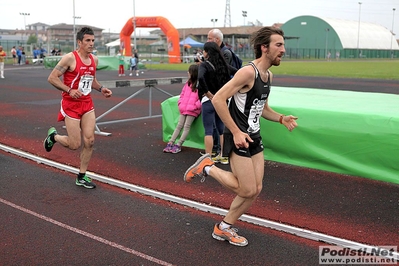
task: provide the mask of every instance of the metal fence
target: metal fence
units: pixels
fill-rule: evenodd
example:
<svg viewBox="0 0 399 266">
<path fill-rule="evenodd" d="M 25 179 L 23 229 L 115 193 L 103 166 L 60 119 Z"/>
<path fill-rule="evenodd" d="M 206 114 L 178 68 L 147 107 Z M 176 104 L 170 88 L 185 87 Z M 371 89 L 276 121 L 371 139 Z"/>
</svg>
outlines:
<svg viewBox="0 0 399 266">
<path fill-rule="evenodd" d="M 299 60 L 308 59 L 328 59 L 332 60 L 347 59 L 354 59 L 358 58 L 369 59 L 380 59 L 399 58 L 399 50 L 378 50 L 356 49 L 345 49 L 341 50 L 329 49 L 314 49 L 290 48 L 286 48 L 286 52 L 285 57 L 289 59 L 295 59 Z"/>
</svg>

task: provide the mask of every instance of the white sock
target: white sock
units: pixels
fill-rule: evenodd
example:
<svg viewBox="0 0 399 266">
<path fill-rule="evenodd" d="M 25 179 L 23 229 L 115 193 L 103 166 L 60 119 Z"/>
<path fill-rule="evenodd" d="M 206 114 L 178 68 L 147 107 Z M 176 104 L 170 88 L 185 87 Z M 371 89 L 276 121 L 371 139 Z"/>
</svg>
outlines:
<svg viewBox="0 0 399 266">
<path fill-rule="evenodd" d="M 231 226 L 232 225 L 227 223 L 223 221 L 219 224 L 219 228 L 222 230 L 227 229 L 231 227 Z"/>
<path fill-rule="evenodd" d="M 204 169 L 205 172 L 208 176 L 209 174 L 211 167 L 215 166 L 213 165 L 209 166 L 205 166 Z"/>
</svg>

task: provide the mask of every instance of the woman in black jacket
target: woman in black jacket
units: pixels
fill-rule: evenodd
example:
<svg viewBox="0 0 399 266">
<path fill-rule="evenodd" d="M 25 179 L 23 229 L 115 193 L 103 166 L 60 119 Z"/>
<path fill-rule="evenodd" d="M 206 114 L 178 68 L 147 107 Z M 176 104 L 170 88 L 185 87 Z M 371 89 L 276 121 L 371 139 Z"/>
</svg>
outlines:
<svg viewBox="0 0 399 266">
<path fill-rule="evenodd" d="M 201 99 L 202 107 L 202 116 L 205 133 L 204 143 L 205 145 L 205 153 L 211 154 L 214 141 L 213 136 L 213 131 L 215 126 L 220 138 L 220 145 L 223 146 L 223 135 L 224 125 L 214 109 L 212 102 L 212 98 L 220 88 L 230 80 L 230 78 L 237 70 L 226 63 L 219 46 L 214 42 L 208 42 L 204 44 L 203 55 L 205 59 L 199 66 L 198 79 L 198 88 L 199 98 Z M 228 163 L 228 159 L 218 156 L 213 161 Z"/>
</svg>

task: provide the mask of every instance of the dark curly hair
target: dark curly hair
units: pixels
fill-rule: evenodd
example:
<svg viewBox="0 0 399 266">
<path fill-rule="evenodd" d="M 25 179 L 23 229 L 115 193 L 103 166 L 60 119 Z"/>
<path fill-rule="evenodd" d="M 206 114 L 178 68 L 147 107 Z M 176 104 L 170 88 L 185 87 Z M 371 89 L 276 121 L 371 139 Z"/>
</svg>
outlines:
<svg viewBox="0 0 399 266">
<path fill-rule="evenodd" d="M 229 69 L 226 61 L 221 51 L 219 46 L 214 42 L 206 42 L 204 45 L 204 51 L 207 52 L 208 56 L 208 60 L 215 68 L 215 72 L 217 73 L 217 77 L 219 85 L 222 86 L 230 80 L 230 78 Z"/>
</svg>

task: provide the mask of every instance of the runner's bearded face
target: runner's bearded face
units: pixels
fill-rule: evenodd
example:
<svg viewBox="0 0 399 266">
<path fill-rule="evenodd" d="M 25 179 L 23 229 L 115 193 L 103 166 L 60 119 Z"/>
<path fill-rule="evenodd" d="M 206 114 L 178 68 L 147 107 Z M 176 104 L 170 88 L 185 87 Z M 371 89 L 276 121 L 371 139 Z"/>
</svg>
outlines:
<svg viewBox="0 0 399 266">
<path fill-rule="evenodd" d="M 285 53 L 284 40 L 284 38 L 280 35 L 275 34 L 271 36 L 271 39 L 270 44 L 268 48 L 269 51 L 268 56 L 274 66 L 279 66 L 281 62 L 282 57 Z"/>
</svg>

